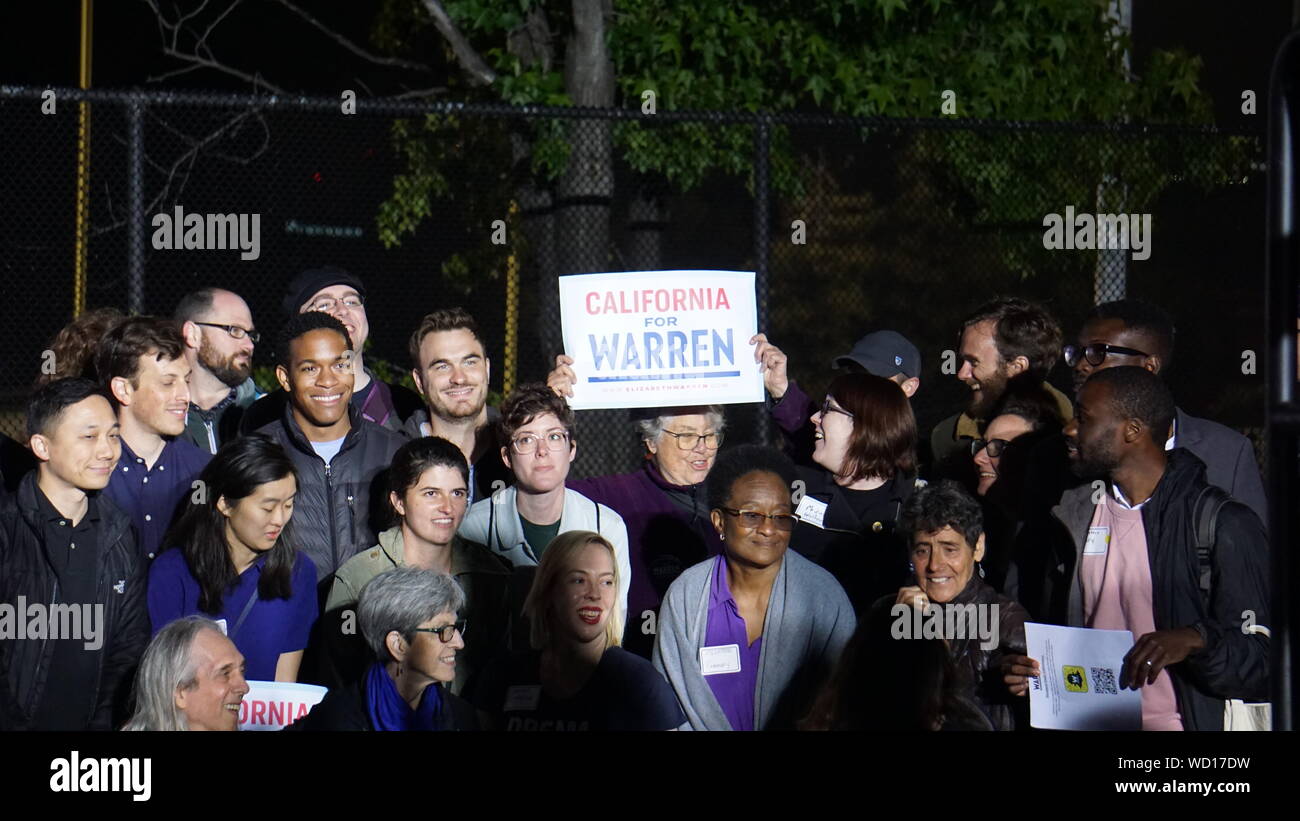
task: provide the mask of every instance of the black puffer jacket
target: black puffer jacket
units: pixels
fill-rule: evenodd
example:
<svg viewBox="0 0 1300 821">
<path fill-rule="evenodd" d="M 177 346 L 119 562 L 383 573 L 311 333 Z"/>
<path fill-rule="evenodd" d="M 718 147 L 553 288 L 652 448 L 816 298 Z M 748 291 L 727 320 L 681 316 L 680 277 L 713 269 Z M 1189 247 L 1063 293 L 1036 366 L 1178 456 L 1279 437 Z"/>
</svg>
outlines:
<svg viewBox="0 0 1300 821">
<path fill-rule="evenodd" d="M 389 524 L 387 470 L 396 451 L 404 441 L 400 435 L 361 418 L 357 409 L 349 408 L 351 427 L 340 450 L 329 465 L 314 451 L 292 414 L 291 406 L 286 405 L 282 419 L 257 430 L 282 444 L 297 469 L 299 484 L 292 524 L 296 547 L 308 555 L 316 565 L 318 582 L 331 577 L 346 560 L 376 543 L 377 534 Z"/>
<path fill-rule="evenodd" d="M 115 706 L 119 718 L 124 716 L 131 678 L 150 636 L 145 599 L 146 574 L 137 550 L 129 518 L 106 498 L 95 494 L 89 502 L 99 510 L 99 569 L 96 602 L 104 605 L 101 633 L 103 644 L 97 652 L 100 673 L 97 681 L 86 684 L 96 690 L 94 713 L 86 717 L 87 729 L 106 730 L 113 729 Z M 61 602 L 57 578 L 47 556 L 36 494 L 36 471 L 25 475 L 14 494 L 0 499 L 0 601 L 16 607 L 21 596 L 28 603 L 52 604 Z M 55 644 L 47 640 L 0 640 L 0 730 L 28 730 L 44 693 Z"/>
<path fill-rule="evenodd" d="M 909 475 L 897 475 L 882 486 L 875 503 L 860 514 L 854 510 L 847 492 L 835 482 L 826 469 L 798 467 L 798 477 L 803 483 L 804 495 L 826 504 L 822 527 L 803 520 L 797 524 L 791 538 L 790 547 L 831 572 L 846 592 L 860 619 L 879 597 L 895 593 L 908 576 L 905 540 L 897 531 L 897 523 L 903 506 L 914 490 L 915 478 Z"/>
<path fill-rule="evenodd" d="M 1248 506 L 1234 500 L 1224 504 L 1217 517 L 1214 547 L 1210 558 L 1211 580 L 1208 606 L 1200 587 L 1200 563 L 1195 548 L 1193 509 L 1198 494 L 1207 485 L 1205 464 L 1181 446 L 1170 452 L 1165 473 L 1141 510 L 1152 576 L 1152 605 L 1156 631 L 1192 627 L 1200 633 L 1206 646 L 1169 669 L 1185 730 L 1221 730 L 1225 698 L 1263 701 L 1269 698 L 1269 637 L 1242 631 L 1244 611 L 1253 611 L 1255 624 L 1270 626 L 1270 602 L 1268 544 L 1263 524 Z M 1051 526 L 1033 530 L 1019 544 L 1016 588 L 1022 601 L 1031 602 L 1039 617 L 1074 626 L 1084 626 L 1083 592 L 1078 570 L 1094 508 L 1090 484 L 1066 492 L 1052 512 Z"/>
</svg>

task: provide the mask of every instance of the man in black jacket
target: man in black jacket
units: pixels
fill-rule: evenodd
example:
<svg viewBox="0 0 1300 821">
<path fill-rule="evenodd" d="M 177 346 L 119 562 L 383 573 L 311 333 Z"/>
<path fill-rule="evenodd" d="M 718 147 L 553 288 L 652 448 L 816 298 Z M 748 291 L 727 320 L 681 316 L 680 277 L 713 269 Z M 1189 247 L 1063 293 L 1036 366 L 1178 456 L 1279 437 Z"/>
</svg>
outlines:
<svg viewBox="0 0 1300 821">
<path fill-rule="evenodd" d="M 1245 505 L 1230 499 L 1218 511 L 1209 556 L 1198 556 L 1195 534 L 1197 500 L 1208 486 L 1205 464 L 1183 447 L 1166 452 L 1165 441 L 1175 410 L 1172 396 L 1157 376 L 1144 368 L 1128 366 L 1097 371 L 1080 388 L 1075 418 L 1065 427 L 1067 446 L 1077 474 L 1106 480 L 1067 491 L 1052 512 L 1051 527 L 1040 532 L 1057 538 L 1040 540 L 1037 555 L 1020 557 L 1040 572 L 1022 572 L 1022 583 L 1070 626 L 1129 630 L 1138 638 L 1123 660 L 1121 684 L 1142 691 L 1143 729 L 1220 730 L 1223 726 L 1224 699 L 1265 700 L 1268 694 L 1269 644 L 1265 627 L 1269 622 L 1268 547 L 1262 523 Z M 1038 663 L 1019 655 L 1004 662 L 1005 681 L 1014 694 L 1026 692 L 1025 676 L 1039 674 Z"/>
<path fill-rule="evenodd" d="M 342 322 L 327 313 L 312 311 L 296 315 L 287 322 L 276 350 L 278 379 L 289 400 L 280 419 L 258 429 L 283 445 L 298 471 L 298 488 L 292 525 L 298 545 L 315 563 L 319 582 L 328 581 L 347 559 L 376 543 L 376 533 L 383 528 L 387 489 L 385 472 L 403 439 L 397 434 L 362 418 L 360 411 L 350 405 L 354 376 L 352 343 Z"/>
<path fill-rule="evenodd" d="M 108 482 L 120 454 L 117 418 L 104 392 L 89 379 L 69 378 L 48 383 L 31 398 L 27 412 L 28 441 L 39 466 L 23 478 L 16 492 L 0 501 L 0 609 L 9 612 L 0 613 L 0 730 L 109 730 L 125 717 L 129 684 L 148 639 L 144 568 L 140 563 L 129 518 L 99 493 Z"/>
</svg>

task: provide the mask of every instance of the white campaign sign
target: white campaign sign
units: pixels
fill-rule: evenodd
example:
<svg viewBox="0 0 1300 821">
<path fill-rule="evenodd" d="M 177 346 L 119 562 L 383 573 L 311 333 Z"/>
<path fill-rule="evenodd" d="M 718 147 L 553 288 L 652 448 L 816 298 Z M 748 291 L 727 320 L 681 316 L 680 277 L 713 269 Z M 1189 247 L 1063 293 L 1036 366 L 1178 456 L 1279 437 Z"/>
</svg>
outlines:
<svg viewBox="0 0 1300 821">
<path fill-rule="evenodd" d="M 250 689 L 241 702 L 239 712 L 239 729 L 245 731 L 262 731 L 279 730 L 305 715 L 327 694 L 327 688 L 315 685 L 288 682 L 258 681 L 251 680 L 247 682 Z"/>
<path fill-rule="evenodd" d="M 764 398 L 762 378 L 749 341 L 757 332 L 754 272 L 676 270 L 569 275 L 559 278 L 561 315 L 565 352 L 574 359 L 575 384 L 570 405 L 575 409 L 650 407 L 762 402 Z"/>
</svg>

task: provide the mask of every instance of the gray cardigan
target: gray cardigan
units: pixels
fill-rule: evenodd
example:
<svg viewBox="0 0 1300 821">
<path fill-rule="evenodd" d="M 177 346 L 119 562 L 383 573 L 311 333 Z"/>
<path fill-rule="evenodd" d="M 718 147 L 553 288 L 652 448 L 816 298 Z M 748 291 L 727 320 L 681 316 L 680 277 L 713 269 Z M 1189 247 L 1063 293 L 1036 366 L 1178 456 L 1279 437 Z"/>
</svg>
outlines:
<svg viewBox="0 0 1300 821">
<path fill-rule="evenodd" d="M 789 729 L 809 707 L 813 694 L 825 682 L 856 627 L 854 612 L 846 594 L 830 572 L 788 549 L 771 591 L 764 625 L 755 696 L 755 728 L 760 729 Z M 699 655 L 706 636 L 710 578 L 717 556 L 688 568 L 670 585 L 660 610 L 652 661 L 673 688 L 687 718 L 682 730 L 732 730 L 701 669 Z"/>
</svg>

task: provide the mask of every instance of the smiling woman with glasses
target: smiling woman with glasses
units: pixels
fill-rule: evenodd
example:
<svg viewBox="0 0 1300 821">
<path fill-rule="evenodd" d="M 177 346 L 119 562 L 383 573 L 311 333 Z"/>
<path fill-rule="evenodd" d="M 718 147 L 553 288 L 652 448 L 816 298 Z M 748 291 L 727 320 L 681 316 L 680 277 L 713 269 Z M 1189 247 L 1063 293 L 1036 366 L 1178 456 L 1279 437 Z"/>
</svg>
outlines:
<svg viewBox="0 0 1300 821">
<path fill-rule="evenodd" d="M 798 468 L 804 491 L 795 514 L 800 518 L 790 543 L 793 549 L 830 571 L 842 585 L 860 615 L 875 599 L 893 589 L 905 578 L 904 546 L 895 533 L 899 513 L 915 487 L 916 425 L 910 402 L 898 383 L 869 373 L 852 373 L 839 376 L 831 382 L 820 410 L 811 416 L 815 441 L 810 466 Z"/>
<path fill-rule="evenodd" d="M 361 681 L 330 690 L 320 704 L 288 729 L 293 730 L 368 730 L 391 731 L 478 730 L 477 717 L 472 707 L 446 688 L 455 679 L 457 654 L 464 648 L 468 624 L 456 617 L 465 600 L 461 587 L 450 576 L 433 570 L 404 566 L 377 575 L 362 588 L 356 616 L 362 634 L 375 659 Z"/>
<path fill-rule="evenodd" d="M 789 729 L 808 707 L 808 699 L 824 679 L 854 630 L 855 615 L 844 591 L 829 572 L 787 549 L 795 523 L 791 493 L 796 474 L 790 459 L 774 449 L 744 444 L 721 455 L 708 480 L 711 521 L 723 545 L 723 554 L 688 568 L 669 588 L 661 608 L 653 660 L 672 686 L 689 722 L 682 729 L 711 730 Z"/>
</svg>

